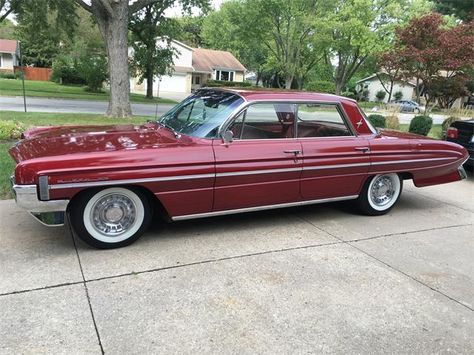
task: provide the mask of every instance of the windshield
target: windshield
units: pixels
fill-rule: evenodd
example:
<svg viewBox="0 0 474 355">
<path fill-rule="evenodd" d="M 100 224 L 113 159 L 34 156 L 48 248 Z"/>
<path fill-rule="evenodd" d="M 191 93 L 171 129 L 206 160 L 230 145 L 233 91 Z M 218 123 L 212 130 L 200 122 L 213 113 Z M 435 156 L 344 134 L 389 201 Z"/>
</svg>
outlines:
<svg viewBox="0 0 474 355">
<path fill-rule="evenodd" d="M 196 137 L 207 138 L 212 138 L 216 136 L 218 128 L 243 101 L 241 97 L 235 94 L 229 92 L 214 90 L 200 90 L 173 108 L 158 120 L 159 123 L 175 131 L 176 132 Z"/>
</svg>

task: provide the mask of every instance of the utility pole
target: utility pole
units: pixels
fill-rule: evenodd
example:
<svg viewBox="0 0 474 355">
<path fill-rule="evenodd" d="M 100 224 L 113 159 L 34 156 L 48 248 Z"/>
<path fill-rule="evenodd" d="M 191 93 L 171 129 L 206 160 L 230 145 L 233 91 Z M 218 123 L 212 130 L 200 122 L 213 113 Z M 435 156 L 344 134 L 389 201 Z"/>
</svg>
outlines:
<svg viewBox="0 0 474 355">
<path fill-rule="evenodd" d="M 21 43 L 22 42 L 18 41 L 19 51 L 19 55 L 20 65 L 22 76 L 21 74 L 22 80 L 23 99 L 24 105 L 24 110 L 25 114 L 27 112 L 26 99 L 25 86 L 24 73 L 24 69 L 22 60 Z"/>
</svg>

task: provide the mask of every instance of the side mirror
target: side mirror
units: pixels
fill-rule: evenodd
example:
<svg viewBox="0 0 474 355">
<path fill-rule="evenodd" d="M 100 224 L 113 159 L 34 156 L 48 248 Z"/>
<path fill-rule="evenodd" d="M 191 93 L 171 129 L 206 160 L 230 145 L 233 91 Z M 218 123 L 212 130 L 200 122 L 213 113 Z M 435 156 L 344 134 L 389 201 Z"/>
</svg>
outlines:
<svg viewBox="0 0 474 355">
<path fill-rule="evenodd" d="M 231 130 L 227 130 L 223 133 L 222 138 L 224 143 L 227 144 L 231 143 L 233 140 L 233 136 L 234 136 L 232 131 Z"/>
</svg>

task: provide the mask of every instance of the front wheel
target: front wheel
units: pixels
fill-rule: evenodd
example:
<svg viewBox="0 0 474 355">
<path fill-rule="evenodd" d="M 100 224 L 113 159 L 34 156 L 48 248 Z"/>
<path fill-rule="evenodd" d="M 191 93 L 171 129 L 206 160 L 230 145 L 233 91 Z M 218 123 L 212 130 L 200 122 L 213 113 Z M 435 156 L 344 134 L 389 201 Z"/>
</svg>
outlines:
<svg viewBox="0 0 474 355">
<path fill-rule="evenodd" d="M 80 238 L 88 244 L 94 247 L 102 249 L 108 249 L 122 247 L 130 244 L 137 240 L 144 232 L 148 226 L 151 220 L 151 211 L 150 204 L 146 196 L 139 190 L 117 187 L 98 190 L 86 191 L 73 200 L 70 209 L 70 218 L 73 229 Z"/>
<path fill-rule="evenodd" d="M 388 212 L 394 205 L 400 196 L 403 185 L 403 181 L 397 173 L 388 173 L 386 174 L 379 174 L 367 180 L 357 200 L 358 206 L 361 212 L 367 215 L 382 215 Z"/>
</svg>

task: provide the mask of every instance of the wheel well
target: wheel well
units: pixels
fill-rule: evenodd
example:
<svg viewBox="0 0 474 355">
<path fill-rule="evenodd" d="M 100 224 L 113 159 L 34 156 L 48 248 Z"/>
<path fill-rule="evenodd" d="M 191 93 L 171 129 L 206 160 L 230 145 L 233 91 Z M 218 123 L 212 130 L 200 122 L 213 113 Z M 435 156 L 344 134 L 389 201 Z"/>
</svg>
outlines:
<svg viewBox="0 0 474 355">
<path fill-rule="evenodd" d="M 68 213 L 71 205 L 72 206 L 75 200 L 81 195 L 87 191 L 88 192 L 92 190 L 97 192 L 104 189 L 109 188 L 117 187 L 130 188 L 137 190 L 143 193 L 147 198 L 154 212 L 160 216 L 167 218 L 170 218 L 168 213 L 161 202 L 158 197 L 145 187 L 138 185 L 110 185 L 112 186 L 107 186 L 90 188 L 82 190 L 75 194 L 71 199 L 68 205 L 67 209 Z"/>
<path fill-rule="evenodd" d="M 400 172 L 398 173 L 403 180 L 412 180 L 413 178 L 413 174 L 409 172 Z"/>
</svg>

